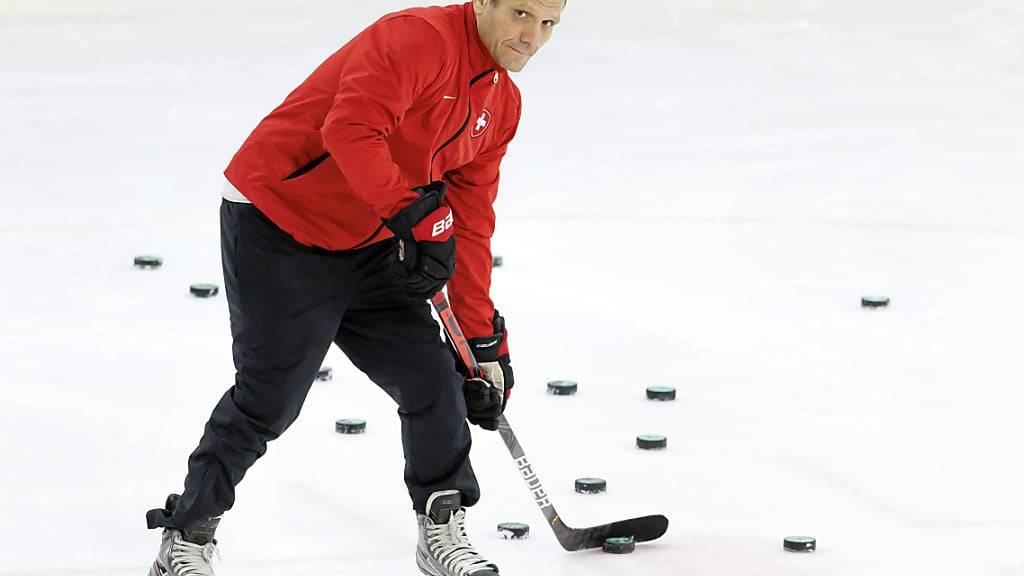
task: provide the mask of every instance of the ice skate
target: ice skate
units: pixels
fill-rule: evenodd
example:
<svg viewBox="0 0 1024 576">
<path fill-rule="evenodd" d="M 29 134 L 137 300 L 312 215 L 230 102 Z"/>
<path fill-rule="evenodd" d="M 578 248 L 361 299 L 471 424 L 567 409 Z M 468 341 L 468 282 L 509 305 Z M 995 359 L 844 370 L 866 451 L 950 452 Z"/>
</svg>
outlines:
<svg viewBox="0 0 1024 576">
<path fill-rule="evenodd" d="M 430 576 L 498 576 L 499 572 L 497 566 L 489 562 L 473 548 L 466 535 L 465 526 L 465 509 L 461 507 L 461 499 L 458 491 L 451 490 L 433 493 L 426 504 L 427 515 L 417 515 L 419 526 L 419 538 L 416 553 L 417 564 L 423 574 Z"/>
<path fill-rule="evenodd" d="M 157 557 L 153 563 L 148 576 L 215 576 L 212 565 L 213 559 L 218 556 L 216 541 L 213 537 L 220 518 L 211 518 L 196 523 L 184 530 L 164 529 Z M 173 494 L 168 497 L 165 510 L 168 515 L 173 512 L 178 496 Z"/>
</svg>

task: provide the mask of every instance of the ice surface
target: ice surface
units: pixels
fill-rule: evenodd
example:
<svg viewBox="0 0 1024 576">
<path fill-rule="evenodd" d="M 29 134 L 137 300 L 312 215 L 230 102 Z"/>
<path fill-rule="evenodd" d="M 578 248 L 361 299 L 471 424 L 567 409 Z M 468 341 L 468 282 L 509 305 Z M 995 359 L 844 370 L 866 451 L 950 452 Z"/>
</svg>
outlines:
<svg viewBox="0 0 1024 576">
<path fill-rule="evenodd" d="M 1024 8 L 1014 0 L 579 0 L 569 4 L 555 38 L 517 79 L 525 96 L 523 125 L 504 166 L 495 249 L 506 265 L 495 272 L 494 298 L 509 321 L 518 384 L 509 417 L 562 515 L 576 527 L 657 512 L 671 517 L 669 534 L 625 557 L 563 552 L 549 534 L 496 434 L 476 433 L 474 461 L 485 496 L 469 516 L 473 540 L 510 575 L 1024 575 L 1024 465 L 1021 458 L 1024 351 Z M 188 456 L 215 401 L 233 381 L 225 300 L 191 298 L 188 284 L 220 281 L 217 217 L 222 168 L 252 127 L 331 51 L 398 1 L 7 0 L 0 16 L 0 303 L 0 459 L 0 576 L 141 576 L 155 553 L 158 534 L 144 530 L 143 514 L 181 484 Z M 332 349 L 333 381 L 316 384 L 297 423 L 249 473 L 218 533 L 224 558 L 219 576 L 413 575 L 414 522 L 402 482 L 398 421 L 390 401 Z M 816 535 L 820 549 L 811 556 L 783 553 L 782 538 L 794 534 Z M 503 541 L 494 528 L 502 520 L 531 523 L 531 540 Z M 583 475 L 608 479 L 607 494 L 575 495 L 572 480 Z M 363 436 L 335 435 L 332 423 L 343 416 L 369 420 Z M 576 397 L 548 396 L 544 383 L 560 377 L 581 382 Z M 648 432 L 669 436 L 667 451 L 640 452 L 633 437 Z M 649 402 L 643 389 L 658 382 L 678 387 L 677 402 Z M 869 292 L 891 296 L 890 309 L 865 312 L 858 299 Z M 160 271 L 135 270 L 131 258 L 148 252 L 165 258 Z"/>
</svg>

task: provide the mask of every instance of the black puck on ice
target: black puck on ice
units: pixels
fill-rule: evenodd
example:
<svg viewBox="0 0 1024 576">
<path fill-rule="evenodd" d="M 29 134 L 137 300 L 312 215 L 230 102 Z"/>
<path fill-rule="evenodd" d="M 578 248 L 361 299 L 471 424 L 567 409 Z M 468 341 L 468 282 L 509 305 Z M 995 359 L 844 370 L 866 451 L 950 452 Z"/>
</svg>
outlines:
<svg viewBox="0 0 1024 576">
<path fill-rule="evenodd" d="M 547 390 L 549 394 L 556 395 L 575 395 L 578 389 L 578 385 L 575 381 L 559 380 L 554 381 L 547 382 Z"/>
<path fill-rule="evenodd" d="M 861 306 L 865 308 L 876 308 L 887 307 L 891 300 L 885 296 L 873 295 L 863 296 L 861 300 Z"/>
<path fill-rule="evenodd" d="M 492 267 L 501 267 L 503 264 L 503 260 L 502 256 L 494 256 L 492 262 Z"/>
<path fill-rule="evenodd" d="M 336 421 L 336 427 L 335 425 L 336 432 L 343 434 L 363 434 L 366 430 L 366 421 L 361 419 L 340 419 Z"/>
<path fill-rule="evenodd" d="M 190 286 L 190 291 L 194 296 L 202 298 L 208 298 L 216 295 L 219 291 L 218 286 L 213 284 L 194 284 Z"/>
<path fill-rule="evenodd" d="M 663 449 L 667 447 L 667 437 L 662 435 L 650 434 L 645 435 L 639 435 L 636 439 L 636 443 L 639 448 L 647 450 L 659 449 Z"/>
<path fill-rule="evenodd" d="M 605 492 L 607 488 L 607 483 L 604 479 L 598 478 L 580 478 L 575 480 L 575 492 L 582 494 L 596 494 Z"/>
<path fill-rule="evenodd" d="M 162 258 L 156 256 L 145 255 L 141 256 L 134 257 L 134 266 L 144 269 L 152 269 L 159 268 L 162 264 Z"/>
<path fill-rule="evenodd" d="M 524 523 L 508 522 L 498 524 L 497 529 L 502 538 L 507 539 L 528 539 L 530 530 L 529 525 Z"/>
<path fill-rule="evenodd" d="M 664 386 L 651 386 L 646 389 L 646 394 L 648 399 L 662 401 L 672 401 L 676 399 L 676 390 L 674 387 Z"/>
<path fill-rule="evenodd" d="M 816 539 L 812 537 L 802 536 L 790 536 L 784 538 L 784 550 L 792 552 L 811 552 L 816 550 Z"/>
<path fill-rule="evenodd" d="M 322 366 L 318 371 L 316 378 L 319 381 L 329 381 L 333 378 L 333 373 L 332 368 L 326 366 Z"/>
<path fill-rule="evenodd" d="M 635 540 L 633 536 L 627 536 L 623 537 L 611 537 L 604 540 L 602 547 L 603 551 L 607 553 L 618 554 L 627 554 L 632 553 L 635 549 Z"/>
</svg>

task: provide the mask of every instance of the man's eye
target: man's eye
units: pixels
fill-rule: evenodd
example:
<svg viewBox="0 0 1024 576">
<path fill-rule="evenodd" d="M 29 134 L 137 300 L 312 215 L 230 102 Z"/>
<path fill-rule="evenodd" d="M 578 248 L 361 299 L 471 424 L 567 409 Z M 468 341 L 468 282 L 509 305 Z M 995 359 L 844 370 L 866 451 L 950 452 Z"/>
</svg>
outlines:
<svg viewBox="0 0 1024 576">
<path fill-rule="evenodd" d="M 522 10 L 515 10 L 515 16 L 521 18 L 526 16 L 528 14 L 524 11 Z"/>
</svg>

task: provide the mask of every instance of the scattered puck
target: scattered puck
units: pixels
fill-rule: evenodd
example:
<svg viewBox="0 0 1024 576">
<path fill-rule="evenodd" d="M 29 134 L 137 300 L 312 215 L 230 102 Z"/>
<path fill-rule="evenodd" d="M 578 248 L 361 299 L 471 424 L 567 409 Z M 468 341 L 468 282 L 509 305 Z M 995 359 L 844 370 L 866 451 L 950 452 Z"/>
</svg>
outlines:
<svg viewBox="0 0 1024 576">
<path fill-rule="evenodd" d="M 651 386 L 646 389 L 646 394 L 648 399 L 662 401 L 672 401 L 676 399 L 676 390 L 674 387 L 660 386 Z"/>
<path fill-rule="evenodd" d="M 326 366 L 322 366 L 318 371 L 316 378 L 319 381 L 330 381 L 333 376 L 333 372 L 331 368 Z"/>
<path fill-rule="evenodd" d="M 611 537 L 604 540 L 602 547 L 603 551 L 607 553 L 618 554 L 627 554 L 632 553 L 635 549 L 635 539 L 631 536 L 624 537 Z"/>
<path fill-rule="evenodd" d="M 816 550 L 816 541 L 814 537 L 798 536 L 790 536 L 785 538 L 784 539 L 784 550 L 792 552 L 811 552 Z"/>
<path fill-rule="evenodd" d="M 575 492 L 582 494 L 596 494 L 606 492 L 607 484 L 604 479 L 596 478 L 580 478 L 575 481 Z"/>
<path fill-rule="evenodd" d="M 366 427 L 366 421 L 361 419 L 341 419 L 336 421 L 336 427 L 335 425 L 336 432 L 343 434 L 361 434 L 365 433 Z"/>
<path fill-rule="evenodd" d="M 194 284 L 190 286 L 190 291 L 195 297 L 206 298 L 214 296 L 220 291 L 217 285 L 209 284 Z"/>
<path fill-rule="evenodd" d="M 885 296 L 870 295 L 862 297 L 861 302 L 862 307 L 867 308 L 874 308 L 887 307 L 891 300 Z"/>
<path fill-rule="evenodd" d="M 502 256 L 494 256 L 492 262 L 492 267 L 501 267 L 503 264 L 503 260 Z"/>
<path fill-rule="evenodd" d="M 578 389 L 577 383 L 573 381 L 559 380 L 548 382 L 547 387 L 548 393 L 554 395 L 574 395 Z"/>
<path fill-rule="evenodd" d="M 162 257 L 145 255 L 143 256 L 138 256 L 134 258 L 134 266 L 145 269 L 152 269 L 159 268 L 162 264 Z"/>
<path fill-rule="evenodd" d="M 636 439 L 637 446 L 642 449 L 648 450 L 657 449 L 663 449 L 667 447 L 667 437 L 660 435 L 639 435 Z"/>
<path fill-rule="evenodd" d="M 498 524 L 497 529 L 503 539 L 512 539 L 517 540 L 529 538 L 529 525 L 522 523 L 509 522 Z"/>
</svg>

